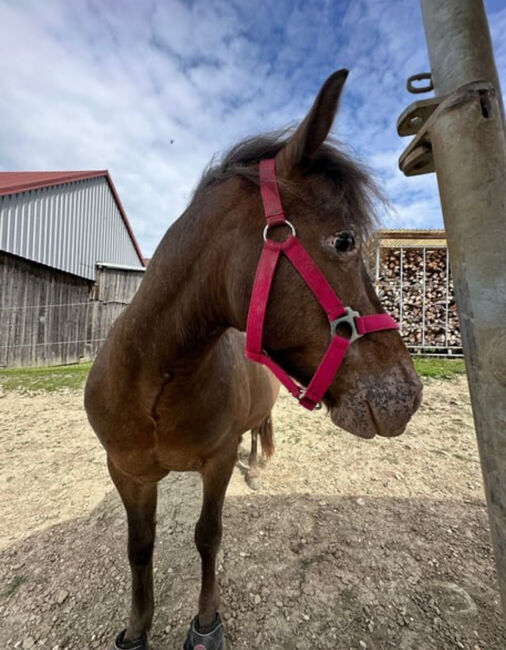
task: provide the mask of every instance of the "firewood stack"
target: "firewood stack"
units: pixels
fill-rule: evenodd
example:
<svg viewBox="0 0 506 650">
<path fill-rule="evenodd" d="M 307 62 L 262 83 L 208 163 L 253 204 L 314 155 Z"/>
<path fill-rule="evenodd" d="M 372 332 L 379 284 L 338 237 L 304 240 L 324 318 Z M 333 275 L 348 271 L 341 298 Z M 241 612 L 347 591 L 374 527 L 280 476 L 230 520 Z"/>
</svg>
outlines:
<svg viewBox="0 0 506 650">
<path fill-rule="evenodd" d="M 454 297 L 452 276 L 446 279 L 447 264 L 446 260 L 447 252 L 446 248 L 426 249 L 425 256 L 425 284 L 424 280 L 424 253 L 422 248 L 402 248 L 402 314 L 401 310 L 401 248 L 380 248 L 379 276 L 376 282 L 377 291 L 386 310 L 402 325 L 401 332 L 407 346 L 416 346 L 445 348 L 461 346 L 461 342 L 457 310 Z M 424 290 L 425 292 L 425 311 L 424 308 Z"/>
</svg>

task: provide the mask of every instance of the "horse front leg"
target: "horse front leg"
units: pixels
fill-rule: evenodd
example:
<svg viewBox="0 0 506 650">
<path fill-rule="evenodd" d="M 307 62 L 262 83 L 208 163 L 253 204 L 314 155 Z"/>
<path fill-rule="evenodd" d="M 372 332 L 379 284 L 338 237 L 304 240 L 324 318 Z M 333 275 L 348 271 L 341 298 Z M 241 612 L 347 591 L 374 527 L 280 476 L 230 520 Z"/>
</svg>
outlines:
<svg viewBox="0 0 506 650">
<path fill-rule="evenodd" d="M 147 634 L 151 626 L 154 611 L 152 558 L 155 538 L 155 521 L 157 497 L 157 483 L 141 484 L 121 473 L 108 458 L 109 472 L 122 500 L 126 510 L 128 527 L 128 555 L 131 571 L 131 607 L 127 628 L 120 633 L 116 639 L 112 650 L 148 650 Z"/>
<path fill-rule="evenodd" d="M 236 458 L 236 451 L 226 457 L 215 458 L 207 462 L 202 473 L 203 487 L 203 503 L 200 516 L 195 529 L 195 542 L 201 558 L 202 578 L 198 614 L 193 620 L 183 650 L 193 650 L 197 648 L 201 650 L 226 650 L 226 643 L 223 625 L 218 612 L 220 597 L 219 588 L 216 578 L 216 558 L 222 535 L 222 512 L 225 494 L 233 469 Z"/>
</svg>

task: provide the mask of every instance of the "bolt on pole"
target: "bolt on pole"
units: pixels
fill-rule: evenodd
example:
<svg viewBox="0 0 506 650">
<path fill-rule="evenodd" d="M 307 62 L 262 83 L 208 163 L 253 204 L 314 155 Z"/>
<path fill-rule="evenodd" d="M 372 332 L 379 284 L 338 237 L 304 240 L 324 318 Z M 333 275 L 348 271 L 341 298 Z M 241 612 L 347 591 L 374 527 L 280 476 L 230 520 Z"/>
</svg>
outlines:
<svg viewBox="0 0 506 650">
<path fill-rule="evenodd" d="M 462 92 L 439 113 L 430 128 L 430 138 L 446 232 L 460 321 L 466 365 L 496 561 L 497 573 L 504 614 L 506 619 L 506 251 L 506 149 L 503 105 L 483 0 L 420 0 L 436 96 L 449 95 L 464 85 L 479 81 L 489 82 L 490 87 Z"/>
</svg>

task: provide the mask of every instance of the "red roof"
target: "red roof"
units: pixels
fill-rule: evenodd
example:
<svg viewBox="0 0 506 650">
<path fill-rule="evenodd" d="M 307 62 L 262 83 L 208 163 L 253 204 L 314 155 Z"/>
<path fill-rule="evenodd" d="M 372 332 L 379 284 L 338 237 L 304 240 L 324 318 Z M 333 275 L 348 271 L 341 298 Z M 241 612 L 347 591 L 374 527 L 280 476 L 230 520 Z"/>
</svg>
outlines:
<svg viewBox="0 0 506 650">
<path fill-rule="evenodd" d="M 142 265 L 144 266 L 144 259 L 125 212 L 118 195 L 117 191 L 107 170 L 95 170 L 91 171 L 80 171 L 26 172 L 0 172 L 0 196 L 19 193 L 25 191 L 92 178 L 105 177 L 107 181 L 128 232 Z"/>
</svg>

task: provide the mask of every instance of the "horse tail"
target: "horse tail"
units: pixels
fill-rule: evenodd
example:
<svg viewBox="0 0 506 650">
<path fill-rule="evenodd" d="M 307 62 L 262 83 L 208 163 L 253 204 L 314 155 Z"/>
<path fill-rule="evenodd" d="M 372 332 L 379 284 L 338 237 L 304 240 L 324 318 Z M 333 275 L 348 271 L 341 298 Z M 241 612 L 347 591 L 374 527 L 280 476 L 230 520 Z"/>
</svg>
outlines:
<svg viewBox="0 0 506 650">
<path fill-rule="evenodd" d="M 263 453 L 268 459 L 273 455 L 275 447 L 274 444 L 274 437 L 272 419 L 271 415 L 269 414 L 262 423 L 258 429 Z"/>
</svg>

